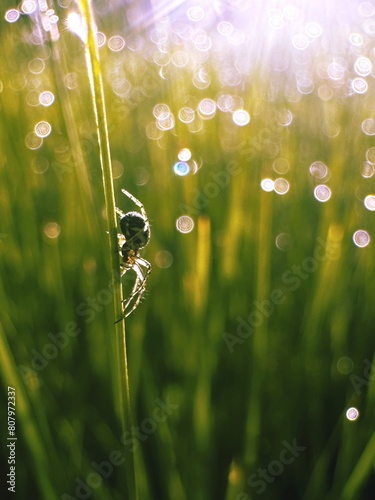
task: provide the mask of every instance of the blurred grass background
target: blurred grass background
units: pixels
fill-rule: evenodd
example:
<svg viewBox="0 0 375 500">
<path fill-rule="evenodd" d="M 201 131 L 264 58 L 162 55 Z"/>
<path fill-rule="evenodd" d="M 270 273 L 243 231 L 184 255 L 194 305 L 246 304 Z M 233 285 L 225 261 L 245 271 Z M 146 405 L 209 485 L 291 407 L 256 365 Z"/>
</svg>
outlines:
<svg viewBox="0 0 375 500">
<path fill-rule="evenodd" d="M 113 305 L 109 293 L 110 273 L 99 156 L 82 40 L 67 29 L 67 15 L 77 7 L 67 0 L 47 4 L 55 13 L 35 11 L 10 24 L 4 17 L 13 4 L 3 1 L 1 18 L 0 109 L 0 269 L 1 441 L 2 481 L 8 468 L 5 435 L 6 386 L 17 388 L 17 497 L 125 499 L 126 456 L 134 451 L 140 500 L 228 500 L 301 498 L 368 499 L 374 490 L 374 281 L 375 275 L 373 242 L 361 249 L 353 243 L 353 233 L 360 228 L 375 238 L 374 216 L 364 205 L 365 197 L 375 193 L 372 124 L 374 104 L 373 74 L 366 75 L 367 93 L 353 92 L 354 63 L 361 54 L 371 60 L 373 39 L 358 20 L 373 19 L 359 2 L 351 2 L 347 15 L 352 20 L 325 31 L 346 43 L 313 45 L 302 55 L 297 49 L 275 53 L 249 29 L 241 46 L 220 35 L 217 24 L 224 19 L 237 29 L 244 15 L 259 23 L 259 9 L 272 14 L 273 4 L 223 2 L 219 13 L 209 5 L 192 12 L 189 2 L 142 4 L 140 12 L 132 2 L 94 2 L 99 31 L 108 37 L 101 51 L 117 203 L 124 211 L 136 209 L 120 192 L 125 187 L 144 203 L 152 226 L 152 240 L 142 254 L 153 266 L 145 300 L 126 321 L 134 426 L 153 431 L 123 442 L 116 410 L 116 378 Z M 278 459 L 286 441 L 307 448 L 278 475 L 272 475 L 261 494 L 248 478 Z M 285 299 L 245 340 L 238 337 L 239 326 L 255 310 L 254 301 L 269 300 L 274 290 L 281 290 Z M 326 246 L 324 258 L 306 278 L 297 278 L 295 267 L 311 261 L 322 240 Z M 94 463 L 108 462 L 116 449 L 125 459 L 96 484 Z M 172 171 L 182 147 L 192 152 L 189 175 L 179 176 Z M 261 189 L 261 180 L 284 178 L 291 188 L 283 195 Z M 167 104 L 175 126 L 155 121 L 155 105 Z M 160 401 L 174 405 L 164 422 L 150 422 Z M 331 187 L 332 198 L 321 204 L 313 195 L 315 185 L 323 183 Z M 321 182 L 308 169 L 315 161 L 325 162 L 330 172 Z M 236 108 L 246 109 L 252 119 L 245 127 L 237 126 L 233 119 Z M 178 217 L 190 216 L 195 228 L 186 235 L 175 227 Z M 340 79 L 322 75 L 332 59 L 343 69 Z M 39 121 L 51 123 L 52 132 L 42 140 L 33 131 Z M 285 9 L 281 11 L 287 38 L 298 30 Z M 70 331 L 64 347 L 46 348 L 53 336 Z M 179 112 L 184 106 L 195 110 L 191 124 L 182 122 Z M 212 116 L 202 114 L 202 99 L 209 99 L 217 106 Z M 352 30 L 362 35 L 363 45 L 349 47 L 347 40 Z M 50 107 L 39 104 L 42 91 L 52 91 L 55 100 Z M 359 419 L 351 423 L 344 415 L 350 406 L 359 409 Z M 45 22 L 57 13 L 59 38 Z M 300 77 L 308 64 L 314 90 Z M 276 69 L 272 59 L 288 61 L 287 70 Z M 258 59 L 241 59 L 256 46 Z M 120 38 L 109 41 L 111 36 L 122 36 L 126 46 L 116 52 Z M 222 110 L 223 95 L 231 110 Z M 294 288 L 284 277 L 294 275 Z M 132 285 L 127 272 L 125 289 Z"/>
</svg>

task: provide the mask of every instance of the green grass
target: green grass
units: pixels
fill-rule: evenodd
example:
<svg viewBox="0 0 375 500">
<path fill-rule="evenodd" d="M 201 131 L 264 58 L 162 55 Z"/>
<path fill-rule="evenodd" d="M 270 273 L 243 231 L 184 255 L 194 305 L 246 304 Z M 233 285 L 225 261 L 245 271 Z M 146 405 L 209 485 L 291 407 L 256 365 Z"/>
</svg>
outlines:
<svg viewBox="0 0 375 500">
<path fill-rule="evenodd" d="M 110 148 L 116 205 L 125 211 L 136 209 L 120 191 L 125 187 L 144 203 L 152 226 L 152 240 L 142 254 L 153 266 L 145 299 L 126 322 L 129 387 L 133 423 L 120 415 L 131 410 L 118 370 L 119 336 L 114 323 L 118 316 L 109 290 L 113 274 L 106 208 L 98 143 L 93 102 L 82 41 L 65 29 L 57 42 L 32 45 L 25 37 L 33 25 L 24 15 L 15 25 L 0 21 L 0 44 L 7 49 L 0 60 L 0 238 L 0 372 L 2 383 L 0 402 L 1 481 L 8 470 L 5 411 L 8 385 L 17 389 L 16 498 L 79 498 L 77 480 L 91 483 L 92 497 L 100 500 L 136 498 L 129 474 L 134 476 L 139 500 L 174 500 L 323 499 L 361 500 L 373 498 L 375 451 L 373 418 L 375 406 L 373 321 L 374 246 L 375 230 L 374 214 L 363 206 L 363 197 L 375 193 L 374 180 L 360 174 L 373 139 L 361 132 L 361 122 L 372 115 L 374 86 L 370 77 L 368 93 L 343 98 L 338 90 L 330 101 L 323 102 L 316 92 L 288 102 L 281 79 L 278 93 L 271 102 L 263 97 L 274 82 L 262 67 L 235 89 L 219 82 L 214 52 L 205 66 L 212 82 L 206 90 L 192 85 L 193 64 L 181 69 L 169 64 L 167 80 L 161 79 L 154 61 L 127 47 L 119 53 L 100 48 L 106 105 Z M 221 94 L 239 94 L 252 119 L 246 127 L 235 127 L 230 114 L 219 111 L 196 133 L 178 119 L 178 112 L 189 100 L 215 99 Z M 260 494 L 247 480 L 260 469 L 267 469 L 294 440 L 303 450 Z M 164 132 L 158 141 L 148 138 L 146 131 L 154 119 L 152 111 L 157 103 L 167 103 L 176 118 L 175 129 Z M 321 204 L 312 196 L 316 183 L 308 169 L 314 161 L 324 161 L 329 169 L 332 198 Z M 282 297 L 247 338 L 238 337 L 239 324 L 245 325 L 259 303 Z M 178 151 L 187 146 L 201 167 L 196 174 L 179 177 L 172 172 Z M 52 131 L 38 150 L 30 150 L 24 140 L 40 119 L 50 122 Z M 284 195 L 262 191 L 259 183 L 266 177 L 287 179 L 291 189 Z M 28 105 L 31 91 L 52 90 L 56 101 L 49 107 Z M 100 31 L 115 34 L 118 20 L 110 14 L 97 15 Z M 131 92 L 117 97 L 110 84 L 124 72 Z M 196 227 L 187 235 L 176 230 L 176 221 L 182 214 L 192 217 Z M 357 229 L 367 230 L 372 240 L 366 248 L 356 248 L 351 237 Z M 278 157 L 289 160 L 289 172 L 278 175 L 271 166 Z M 278 125 L 278 111 L 286 108 L 294 114 L 289 127 Z M 34 76 L 28 68 L 35 57 L 44 59 L 45 71 Z M 356 422 L 347 421 L 345 411 L 353 405 L 361 414 Z M 324 134 L 324 127 L 333 121 L 341 128 L 338 136 Z M 290 235 L 282 251 L 274 241 L 281 232 Z M 295 269 L 303 264 L 316 266 L 301 278 Z M 66 74 L 75 73 L 76 88 L 68 88 Z M 96 481 L 94 462 L 101 465 L 102 483 Z M 172 265 L 165 267 L 162 251 L 173 257 Z M 132 286 L 126 274 L 124 295 Z M 147 32 L 142 33 L 147 48 L 151 47 Z M 53 336 L 60 347 L 48 348 Z M 353 362 L 343 370 L 345 356 Z M 59 8 L 61 19 L 68 12 Z"/>
</svg>

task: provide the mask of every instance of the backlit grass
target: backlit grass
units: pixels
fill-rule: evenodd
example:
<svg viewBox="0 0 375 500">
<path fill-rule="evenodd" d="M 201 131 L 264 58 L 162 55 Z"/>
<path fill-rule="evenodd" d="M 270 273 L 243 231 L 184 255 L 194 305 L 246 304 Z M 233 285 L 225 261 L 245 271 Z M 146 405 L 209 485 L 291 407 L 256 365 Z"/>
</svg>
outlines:
<svg viewBox="0 0 375 500">
<path fill-rule="evenodd" d="M 214 42 L 207 60 L 187 43 L 177 43 L 169 33 L 168 44 L 152 42 L 153 26 L 121 26 L 129 5 L 106 11 L 103 1 L 94 5 L 99 30 L 107 35 L 107 44 L 99 49 L 107 111 L 106 115 L 116 203 L 124 212 L 136 209 L 120 192 L 125 187 L 144 203 L 152 226 L 152 240 L 143 253 L 153 266 L 145 299 L 126 321 L 129 385 L 133 419 L 124 430 L 120 408 L 131 409 L 120 401 L 114 304 L 111 289 L 112 271 L 107 218 L 94 109 L 83 41 L 61 24 L 75 5 L 55 2 L 60 38 L 33 43 L 30 36 L 37 19 L 23 14 L 14 25 L 1 18 L 0 99 L 0 270 L 1 480 L 8 471 L 6 441 L 6 388 L 17 388 L 17 497 L 122 499 L 135 494 L 126 473 L 132 472 L 140 500 L 232 500 L 297 498 L 307 500 L 318 498 L 352 500 L 370 498 L 374 487 L 374 368 L 373 303 L 375 215 L 364 204 L 365 197 L 374 194 L 372 135 L 363 131 L 363 121 L 372 118 L 374 84 L 370 74 L 367 93 L 345 92 L 355 75 L 347 71 L 344 85 L 313 72 L 327 54 L 312 51 L 310 59 L 315 89 L 298 93 L 294 72 L 277 72 L 259 56 L 249 71 L 241 66 L 241 84 L 224 85 L 217 61 L 230 65 L 215 49 L 215 24 L 203 26 Z M 250 123 L 243 127 L 235 125 L 232 113 L 216 108 L 215 116 L 199 118 L 199 103 L 206 98 L 217 103 L 221 95 L 233 95 L 250 116 Z M 176 123 L 166 131 L 156 125 L 155 105 L 167 103 Z M 181 177 L 172 172 L 181 148 L 191 149 L 190 174 Z M 261 189 L 262 180 L 286 179 L 290 187 L 284 195 Z M 40 146 L 33 127 L 43 120 L 53 129 Z M 32 104 L 44 89 L 54 93 L 54 103 L 48 107 Z M 331 199 L 320 203 L 314 196 L 314 188 L 322 183 L 331 189 Z M 195 229 L 185 234 L 175 227 L 178 217 L 191 216 Z M 318 160 L 328 166 L 329 174 L 320 180 L 308 168 Z M 110 36 L 124 35 L 126 46 L 117 52 L 108 47 Z M 362 229 L 372 238 L 363 249 L 354 243 L 353 234 Z M 189 125 L 178 118 L 183 106 L 195 109 L 195 121 Z M 345 415 L 350 406 L 359 409 L 359 419 L 350 422 Z M 304 448 L 297 456 L 285 451 L 285 442 Z M 158 48 L 159 63 L 166 54 L 175 61 L 158 65 L 151 54 Z M 190 55 L 189 64 L 178 67 L 179 58 L 184 50 Z M 132 286 L 129 272 L 124 281 L 124 296 Z M 290 167 L 282 173 L 275 162 L 281 159 Z M 349 69 L 358 54 L 346 52 Z M 169 15 L 186 19 L 186 9 Z M 324 85 L 333 93 L 329 100 L 323 96 Z M 232 5 L 237 21 L 242 14 Z"/>
</svg>

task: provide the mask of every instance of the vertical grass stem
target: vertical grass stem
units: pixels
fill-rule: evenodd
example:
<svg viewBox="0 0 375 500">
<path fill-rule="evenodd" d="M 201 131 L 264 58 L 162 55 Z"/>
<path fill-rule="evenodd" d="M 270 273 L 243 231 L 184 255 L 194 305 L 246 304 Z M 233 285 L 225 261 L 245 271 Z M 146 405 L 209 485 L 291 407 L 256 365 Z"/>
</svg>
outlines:
<svg viewBox="0 0 375 500">
<path fill-rule="evenodd" d="M 114 297 L 114 312 L 116 320 L 123 316 L 122 299 L 122 290 L 120 274 L 117 234 L 117 227 L 112 170 L 105 103 L 103 84 L 99 55 L 96 43 L 96 30 L 90 0 L 80 0 L 79 3 L 85 26 L 87 30 L 86 51 L 87 68 L 90 81 L 92 98 L 96 121 L 104 190 L 108 226 L 111 268 Z M 131 413 L 127 358 L 125 326 L 124 321 L 115 323 L 115 328 L 119 373 L 119 393 L 120 414 L 124 433 L 131 428 Z M 137 498 L 133 455 L 131 454 L 127 457 L 126 464 L 127 483 L 128 489 L 127 493 L 129 499 L 133 500 Z"/>
</svg>

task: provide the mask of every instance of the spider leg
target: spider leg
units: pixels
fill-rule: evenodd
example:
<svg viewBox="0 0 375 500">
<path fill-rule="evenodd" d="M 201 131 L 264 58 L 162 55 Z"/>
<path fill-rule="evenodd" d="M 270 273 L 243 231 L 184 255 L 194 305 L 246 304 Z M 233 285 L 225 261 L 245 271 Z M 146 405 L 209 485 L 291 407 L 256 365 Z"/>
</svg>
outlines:
<svg viewBox="0 0 375 500">
<path fill-rule="evenodd" d="M 133 268 L 137 275 L 135 283 L 131 294 L 124 304 L 125 317 L 129 316 L 138 306 L 144 294 L 146 289 L 146 285 L 149 275 L 151 271 L 151 264 L 144 259 L 139 257 L 135 263 L 134 262 Z M 134 302 L 130 310 L 127 310 L 131 304 L 133 300 Z M 145 268 L 144 272 L 141 266 Z"/>
<path fill-rule="evenodd" d="M 130 296 L 126 299 L 122 299 L 123 309 L 124 313 L 122 317 L 115 321 L 114 325 L 115 324 L 121 321 L 127 317 L 135 308 L 135 307 L 130 310 L 127 314 L 126 310 L 131 302 L 134 298 L 139 292 L 139 286 L 144 278 L 144 276 L 140 268 L 136 268 L 136 264 L 133 265 L 135 266 L 131 267 L 120 265 L 121 269 L 121 279 L 130 269 L 134 269 L 136 273 L 136 279 L 131 292 Z M 137 304 L 138 306 L 139 300 Z"/>
<path fill-rule="evenodd" d="M 115 207 L 115 210 L 116 212 L 121 218 L 125 216 L 125 214 L 122 210 L 117 207 Z"/>
<path fill-rule="evenodd" d="M 141 212 L 143 218 L 148 222 L 148 218 L 146 212 L 142 203 L 130 193 L 124 189 L 122 189 L 123 194 L 124 194 L 137 206 L 138 206 Z"/>
<path fill-rule="evenodd" d="M 126 301 L 124 301 L 124 309 L 125 317 L 129 316 L 136 308 L 139 304 L 144 294 L 145 290 L 145 276 L 140 266 L 135 262 L 132 269 L 136 272 L 136 280 L 132 292 Z"/>
</svg>

